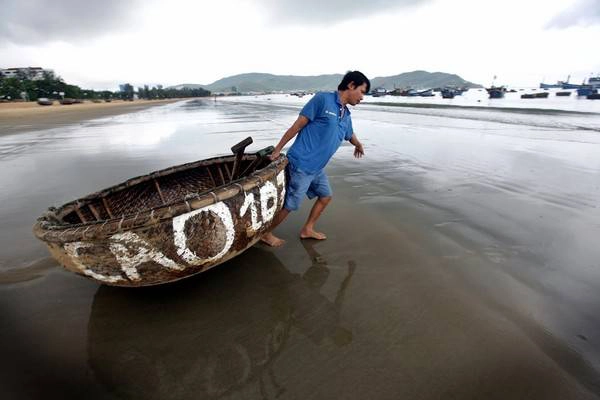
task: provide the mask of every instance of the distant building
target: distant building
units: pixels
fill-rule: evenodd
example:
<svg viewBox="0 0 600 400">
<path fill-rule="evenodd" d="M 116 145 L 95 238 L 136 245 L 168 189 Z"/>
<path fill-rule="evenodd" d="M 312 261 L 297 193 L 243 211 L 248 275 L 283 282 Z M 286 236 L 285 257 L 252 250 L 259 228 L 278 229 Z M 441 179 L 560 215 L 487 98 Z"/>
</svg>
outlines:
<svg viewBox="0 0 600 400">
<path fill-rule="evenodd" d="M 21 76 L 31 80 L 40 80 L 44 78 L 44 72 L 53 73 L 53 70 L 48 69 L 44 69 L 40 67 L 18 67 L 15 68 L 0 69 L 0 74 L 5 78 L 17 78 Z"/>
</svg>

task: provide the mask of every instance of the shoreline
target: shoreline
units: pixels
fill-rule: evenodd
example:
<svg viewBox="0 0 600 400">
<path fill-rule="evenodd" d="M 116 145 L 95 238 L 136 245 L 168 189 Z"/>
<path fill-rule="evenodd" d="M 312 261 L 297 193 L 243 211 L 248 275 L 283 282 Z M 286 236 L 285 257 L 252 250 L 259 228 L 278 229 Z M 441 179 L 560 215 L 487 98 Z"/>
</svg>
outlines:
<svg viewBox="0 0 600 400">
<path fill-rule="evenodd" d="M 554 115 L 559 113 L 568 115 L 572 114 L 577 115 L 598 115 L 598 112 L 585 111 L 567 110 L 547 108 L 530 108 L 490 106 L 483 105 L 479 106 L 471 105 L 446 104 L 428 103 L 411 103 L 389 102 L 363 102 L 362 105 L 370 105 L 396 107 L 413 108 L 440 109 L 462 109 L 475 110 L 494 111 L 511 112 L 525 114 L 529 114 L 533 112 L 537 114 L 549 114 Z"/>
<path fill-rule="evenodd" d="M 165 99 L 163 100 L 138 100 L 132 101 L 114 100 L 109 103 L 104 102 L 100 103 L 87 102 L 69 105 L 62 105 L 57 102 L 50 106 L 40 106 L 36 102 L 14 103 L 0 103 L 0 136 L 4 136 L 14 134 L 69 125 L 89 120 L 140 111 L 151 107 L 173 103 L 188 99 Z"/>
</svg>

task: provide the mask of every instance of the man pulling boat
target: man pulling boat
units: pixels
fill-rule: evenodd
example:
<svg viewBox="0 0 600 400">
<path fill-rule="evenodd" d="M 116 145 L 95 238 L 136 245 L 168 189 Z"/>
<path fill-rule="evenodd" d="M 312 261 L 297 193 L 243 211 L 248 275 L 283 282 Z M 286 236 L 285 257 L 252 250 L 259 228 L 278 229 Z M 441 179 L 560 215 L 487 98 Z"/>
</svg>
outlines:
<svg viewBox="0 0 600 400">
<path fill-rule="evenodd" d="M 320 240 L 326 239 L 326 235 L 315 230 L 315 224 L 323 211 L 331 201 L 332 193 L 328 178 L 323 170 L 344 139 L 355 146 L 354 155 L 357 159 L 364 155 L 364 149 L 353 130 L 352 122 L 348 104 L 354 106 L 360 103 L 364 96 L 370 89 L 370 80 L 360 71 L 349 71 L 338 85 L 338 90 L 333 92 L 319 92 L 303 107 L 298 118 L 282 137 L 270 157 L 273 161 L 278 158 L 282 149 L 291 139 L 296 138 L 287 155 L 289 163 L 286 169 L 287 183 L 284 206 L 271 225 L 272 229 L 261 238 L 263 242 L 274 247 L 282 246 L 285 241 L 271 233 L 273 229 L 286 219 L 289 213 L 298 209 L 305 195 L 310 199 L 317 198 L 300 233 L 300 238 L 305 239 L 310 238 Z"/>
</svg>

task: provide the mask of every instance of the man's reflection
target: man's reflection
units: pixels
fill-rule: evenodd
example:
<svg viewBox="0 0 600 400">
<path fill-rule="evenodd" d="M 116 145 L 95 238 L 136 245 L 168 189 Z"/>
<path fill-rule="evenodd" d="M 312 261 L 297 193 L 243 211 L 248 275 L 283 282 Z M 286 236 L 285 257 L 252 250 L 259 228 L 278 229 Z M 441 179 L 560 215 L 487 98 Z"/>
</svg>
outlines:
<svg viewBox="0 0 600 400">
<path fill-rule="evenodd" d="M 326 337 L 331 338 L 336 345 L 342 346 L 351 342 L 352 338 L 351 331 L 340 326 L 340 318 L 342 302 L 348 285 L 356 267 L 353 261 L 349 262 L 347 275 L 340 285 L 333 304 L 319 291 L 327 281 L 330 273 L 326 261 L 313 248 L 314 240 L 301 240 L 302 244 L 312 260 L 312 264 L 302 276 L 302 280 L 296 280 L 290 284 L 289 289 L 293 323 L 299 330 L 317 344 L 321 343 Z"/>
<path fill-rule="evenodd" d="M 95 297 L 89 324 L 88 347 L 91 366 L 100 381 L 119 394 L 143 398 L 218 398 L 236 391 L 256 391 L 263 398 L 275 398 L 285 391 L 277 381 L 272 366 L 296 330 L 317 345 L 328 339 L 340 347 L 352 341 L 351 330 L 341 326 L 340 316 L 343 299 L 355 268 L 351 261 L 333 302 L 319 292 L 332 273 L 325 260 L 314 250 L 312 242 L 305 239 L 302 243 L 313 263 L 302 275 L 289 272 L 274 254 L 255 247 L 220 268 L 207 272 L 200 277 L 161 287 L 133 290 L 101 286 Z"/>
</svg>

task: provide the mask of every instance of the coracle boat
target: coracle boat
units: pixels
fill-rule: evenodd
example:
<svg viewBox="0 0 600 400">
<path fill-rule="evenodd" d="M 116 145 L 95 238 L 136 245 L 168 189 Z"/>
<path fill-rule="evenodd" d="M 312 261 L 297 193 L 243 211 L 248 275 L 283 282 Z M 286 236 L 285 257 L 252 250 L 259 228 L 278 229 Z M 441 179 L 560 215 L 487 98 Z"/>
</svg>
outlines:
<svg viewBox="0 0 600 400">
<path fill-rule="evenodd" d="M 256 243 L 270 227 L 275 216 L 282 209 L 285 190 L 285 168 L 288 159 L 283 155 L 272 162 L 268 156 L 274 148 L 270 147 L 253 154 L 244 154 L 244 149 L 253 142 L 250 137 L 232 147 L 233 155 L 211 158 L 168 168 L 135 178 L 55 208 L 51 208 L 39 218 L 33 229 L 36 237 L 45 242 L 52 256 L 68 270 L 105 284 L 117 286 L 144 286 L 161 284 L 181 279 L 207 270 L 239 254 Z"/>
</svg>

